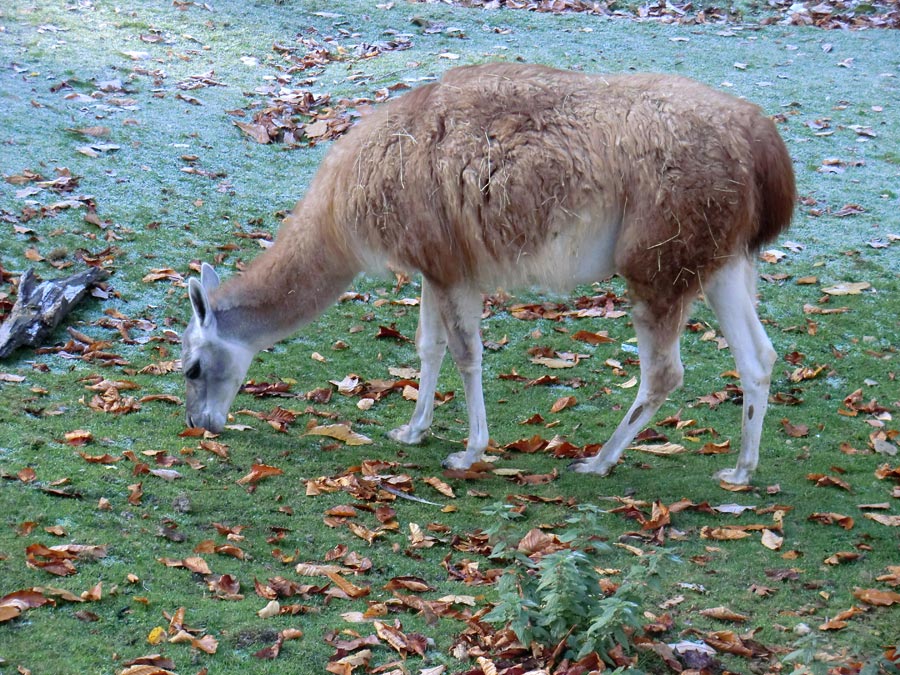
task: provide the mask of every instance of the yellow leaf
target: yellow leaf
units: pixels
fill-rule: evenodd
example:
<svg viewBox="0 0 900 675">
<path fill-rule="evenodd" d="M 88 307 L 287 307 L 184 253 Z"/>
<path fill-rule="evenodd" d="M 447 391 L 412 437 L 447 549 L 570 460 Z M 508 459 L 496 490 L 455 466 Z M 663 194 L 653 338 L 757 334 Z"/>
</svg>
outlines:
<svg viewBox="0 0 900 675">
<path fill-rule="evenodd" d="M 148 636 L 147 640 L 149 644 L 154 645 L 160 644 L 166 637 L 166 630 L 162 627 L 158 626 L 151 630 Z"/>
</svg>

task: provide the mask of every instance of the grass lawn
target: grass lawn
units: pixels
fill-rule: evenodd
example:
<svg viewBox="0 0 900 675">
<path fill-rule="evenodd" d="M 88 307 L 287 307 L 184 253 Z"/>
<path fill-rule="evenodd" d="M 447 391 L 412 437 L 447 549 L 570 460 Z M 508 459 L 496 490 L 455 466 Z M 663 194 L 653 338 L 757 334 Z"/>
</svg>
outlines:
<svg viewBox="0 0 900 675">
<path fill-rule="evenodd" d="M 900 39 L 894 29 L 826 30 L 803 22 L 824 16 L 742 3 L 702 15 L 623 5 L 618 14 L 552 13 L 413 2 L 33 0 L 0 7 L 0 320 L 12 309 L 19 275 L 30 267 L 45 280 L 100 265 L 112 274 L 96 297 L 85 299 L 41 350 L 21 349 L 0 366 L 0 674 L 374 672 L 420 673 L 575 672 L 560 633 L 525 655 L 485 613 L 501 599 L 496 582 L 504 570 L 518 569 L 523 592 L 537 597 L 523 558 L 538 529 L 568 551 L 583 551 L 603 592 L 584 595 L 555 585 L 564 611 L 617 606 L 639 624 L 621 643 L 596 641 L 633 672 L 888 673 L 900 638 L 900 493 L 898 349 L 900 345 Z M 800 200 L 792 229 L 760 260 L 760 310 L 778 354 L 759 468 L 748 491 L 728 492 L 709 477 L 734 461 L 740 430 L 740 394 L 710 309 L 698 304 L 682 342 L 686 385 L 666 403 L 645 437 L 682 446 L 668 456 L 632 449 L 607 479 L 569 473 L 564 456 L 605 441 L 633 399 L 638 357 L 627 313 L 601 319 L 554 317 L 586 297 L 627 310 L 624 286 L 615 278 L 561 297 L 509 288 L 487 298 L 485 388 L 496 468 L 477 477 L 442 474 L 441 459 L 465 443 L 465 408 L 460 380 L 447 360 L 433 435 L 419 449 L 400 446 L 385 437 L 413 411 L 402 382 L 414 367 L 418 279 L 358 279 L 346 298 L 297 335 L 260 355 L 249 374 L 259 390 L 238 395 L 232 427 L 216 439 L 185 436 L 178 338 L 189 315 L 185 282 L 207 260 L 227 277 L 259 253 L 305 189 L 330 142 L 359 112 L 457 64 L 523 60 L 594 72 L 658 71 L 684 74 L 756 102 L 776 119 L 795 162 Z M 530 360 L 535 347 L 586 354 L 573 369 L 551 370 Z M 345 422 L 370 442 L 356 445 L 308 430 Z M 606 331 L 612 341 L 593 345 L 572 339 L 580 331 Z M 857 14 L 869 21 L 885 8 L 866 5 Z M 576 405 L 552 412 L 555 401 L 573 395 Z"/>
</svg>

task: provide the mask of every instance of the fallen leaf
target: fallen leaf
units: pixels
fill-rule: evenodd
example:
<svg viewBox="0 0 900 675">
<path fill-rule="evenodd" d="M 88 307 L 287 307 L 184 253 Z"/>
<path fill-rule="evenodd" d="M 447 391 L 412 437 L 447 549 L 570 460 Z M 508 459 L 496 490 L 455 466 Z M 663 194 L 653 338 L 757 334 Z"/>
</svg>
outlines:
<svg viewBox="0 0 900 675">
<path fill-rule="evenodd" d="M 748 621 L 749 617 L 735 612 L 723 606 L 716 607 L 702 610 L 701 609 L 700 614 L 707 617 L 725 621 L 738 622 L 740 623 Z"/>
<path fill-rule="evenodd" d="M 634 450 L 660 456 L 669 456 L 682 453 L 687 452 L 687 448 L 679 444 L 672 443 L 655 444 L 637 445 L 629 447 L 630 450 Z"/>
<path fill-rule="evenodd" d="M 856 552 L 850 552 L 842 551 L 834 554 L 825 559 L 824 563 L 828 565 L 837 565 L 855 561 L 860 558 L 860 554 Z"/>
<path fill-rule="evenodd" d="M 783 542 L 783 537 L 768 529 L 764 529 L 762 535 L 761 541 L 762 545 L 771 550 L 775 551 L 780 550 Z"/>
<path fill-rule="evenodd" d="M 275 476 L 283 475 L 283 470 L 273 466 L 258 464 L 253 464 L 250 472 L 236 482 L 241 485 L 248 484 L 255 484 L 264 479 Z"/>
<path fill-rule="evenodd" d="M 782 428 L 787 435 L 794 438 L 801 438 L 809 435 L 809 426 L 802 424 L 794 424 L 784 417 L 781 421 Z"/>
<path fill-rule="evenodd" d="M 851 486 L 845 481 L 839 478 L 823 474 L 807 474 L 807 479 L 815 482 L 817 486 L 823 487 L 834 486 L 851 492 Z"/>
<path fill-rule="evenodd" d="M 808 520 L 817 522 L 828 525 L 835 524 L 846 530 L 852 529 L 854 525 L 854 521 L 852 517 L 847 516 L 840 514 L 831 512 L 825 513 L 819 513 L 818 512 L 811 514 L 808 518 Z"/>
<path fill-rule="evenodd" d="M 305 435 L 316 435 L 330 437 L 345 443 L 347 446 L 356 446 L 370 444 L 373 442 L 370 438 L 352 431 L 349 426 L 341 424 L 336 424 L 320 426 L 314 424 L 306 429 Z"/>
<path fill-rule="evenodd" d="M 823 293 L 834 296 L 859 295 L 865 290 L 870 288 L 871 284 L 868 282 L 844 282 L 822 289 Z"/>
<path fill-rule="evenodd" d="M 427 477 L 423 481 L 432 487 L 440 493 L 452 499 L 455 499 L 455 494 L 451 486 L 445 482 L 435 477 Z"/>
<path fill-rule="evenodd" d="M 864 517 L 886 526 L 893 527 L 900 527 L 900 515 L 891 515 L 871 513 L 865 513 Z"/>
<path fill-rule="evenodd" d="M 235 121 L 234 124 L 249 137 L 257 143 L 262 144 L 266 144 L 270 143 L 271 139 L 266 127 L 261 124 L 243 123 L 245 122 Z"/>
<path fill-rule="evenodd" d="M 577 406 L 577 400 L 575 396 L 564 396 L 557 399 L 551 407 L 550 412 L 554 414 L 571 407 Z"/>
<path fill-rule="evenodd" d="M 892 591 L 886 591 L 875 589 L 862 589 L 856 588 L 853 593 L 853 596 L 865 603 L 876 606 L 890 606 L 896 603 L 900 603 L 900 593 Z"/>
</svg>

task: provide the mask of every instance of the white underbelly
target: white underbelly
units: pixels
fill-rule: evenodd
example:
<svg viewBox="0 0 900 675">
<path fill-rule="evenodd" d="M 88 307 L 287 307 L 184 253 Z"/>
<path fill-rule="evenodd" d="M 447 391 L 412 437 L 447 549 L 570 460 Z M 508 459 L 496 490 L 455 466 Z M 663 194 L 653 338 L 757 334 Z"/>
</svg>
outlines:
<svg viewBox="0 0 900 675">
<path fill-rule="evenodd" d="M 604 280 L 616 273 L 614 258 L 621 222 L 615 219 L 592 219 L 586 215 L 579 216 L 573 215 L 570 221 L 554 228 L 542 245 L 531 250 L 507 250 L 496 258 L 485 251 L 475 270 L 474 277 L 467 281 L 488 293 L 499 287 L 509 289 L 535 287 L 562 293 L 576 286 Z M 395 270 L 428 273 L 428 270 L 410 269 L 402 262 L 398 261 L 388 252 L 370 249 L 358 252 L 368 272 L 378 275 Z"/>
</svg>

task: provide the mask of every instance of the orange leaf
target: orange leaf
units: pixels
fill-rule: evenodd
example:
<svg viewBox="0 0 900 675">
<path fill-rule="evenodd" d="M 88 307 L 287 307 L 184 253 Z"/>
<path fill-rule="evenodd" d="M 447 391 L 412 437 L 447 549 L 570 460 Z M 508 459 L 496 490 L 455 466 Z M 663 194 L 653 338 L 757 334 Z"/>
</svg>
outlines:
<svg viewBox="0 0 900 675">
<path fill-rule="evenodd" d="M 228 451 L 229 447 L 226 445 L 210 439 L 205 439 L 198 444 L 199 448 L 215 454 L 224 459 L 229 459 Z"/>
<path fill-rule="evenodd" d="M 93 456 L 79 451 L 79 455 L 87 462 L 108 465 L 116 463 L 122 460 L 122 457 L 113 457 L 107 453 L 100 456 Z"/>
<path fill-rule="evenodd" d="M 143 494 L 142 487 L 142 483 L 137 483 L 128 486 L 130 492 L 127 499 L 130 504 L 135 505 L 140 505 Z"/>
<path fill-rule="evenodd" d="M 238 480 L 237 483 L 241 485 L 249 483 L 251 484 L 255 484 L 262 480 L 273 476 L 282 475 L 283 471 L 279 468 L 267 465 L 257 464 L 253 464 L 250 473 Z"/>
<path fill-rule="evenodd" d="M 838 487 L 845 490 L 850 491 L 851 489 L 849 484 L 841 479 L 831 476 L 823 474 L 808 474 L 807 479 L 815 482 L 817 486 L 824 487 L 831 486 Z"/>
<path fill-rule="evenodd" d="M 594 345 L 605 343 L 614 343 L 616 340 L 607 336 L 606 330 L 596 333 L 584 330 L 580 330 L 573 335 L 572 334 L 572 339 Z"/>
<path fill-rule="evenodd" d="M 371 545 L 376 537 L 383 535 L 383 529 L 372 530 L 352 521 L 347 524 L 348 529 L 355 535 L 364 540 Z"/>
<path fill-rule="evenodd" d="M 798 438 L 808 436 L 809 432 L 809 426 L 802 424 L 792 424 L 787 418 L 783 418 L 781 421 L 782 426 L 786 434 L 791 437 Z"/>
<path fill-rule="evenodd" d="M 80 446 L 89 443 L 93 438 L 90 431 L 80 429 L 65 433 L 64 437 L 67 443 L 74 446 Z"/>
<path fill-rule="evenodd" d="M 867 604 L 878 606 L 890 606 L 896 603 L 900 603 L 900 593 L 892 591 L 885 591 L 874 589 L 856 589 L 853 593 L 854 597 Z"/>
<path fill-rule="evenodd" d="M 557 399 L 551 407 L 550 412 L 554 414 L 568 408 L 573 407 L 577 404 L 577 400 L 575 396 L 564 396 Z"/>
<path fill-rule="evenodd" d="M 442 494 L 452 499 L 455 498 L 455 494 L 451 486 L 438 478 L 434 477 L 429 477 L 424 479 L 424 482 L 429 485 Z"/>
<path fill-rule="evenodd" d="M 835 524 L 840 526 L 846 530 L 852 529 L 854 525 L 854 521 L 852 517 L 832 512 L 822 513 L 817 512 L 810 515 L 808 519 L 809 520 L 828 525 Z"/>
<path fill-rule="evenodd" d="M 857 560 L 860 556 L 860 554 L 856 552 L 848 552 L 842 551 L 834 554 L 825 559 L 824 563 L 828 565 L 838 565 Z"/>
<path fill-rule="evenodd" d="M 363 587 L 357 586 L 342 577 L 337 573 L 328 571 L 326 575 L 341 591 L 351 598 L 360 598 L 369 594 L 370 590 L 368 587 Z"/>
</svg>

